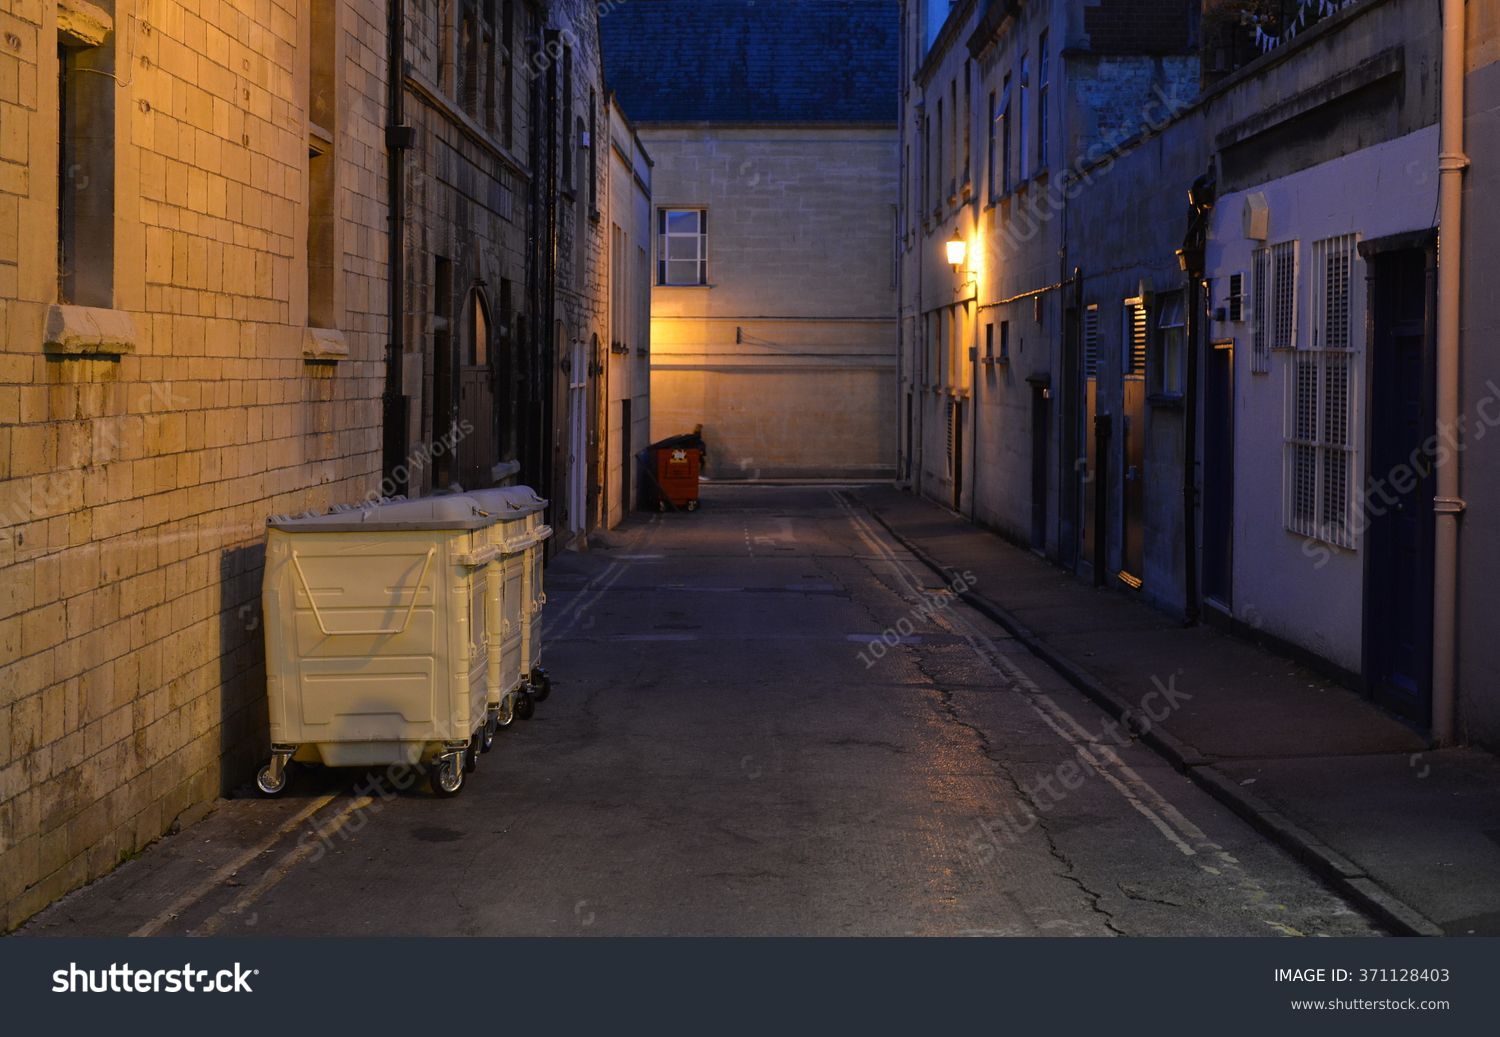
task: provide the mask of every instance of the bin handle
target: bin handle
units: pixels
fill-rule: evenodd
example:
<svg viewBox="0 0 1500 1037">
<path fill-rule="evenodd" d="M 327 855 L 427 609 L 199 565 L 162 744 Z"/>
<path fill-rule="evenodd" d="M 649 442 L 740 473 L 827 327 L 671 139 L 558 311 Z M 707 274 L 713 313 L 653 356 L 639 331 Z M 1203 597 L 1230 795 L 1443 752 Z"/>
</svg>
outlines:
<svg viewBox="0 0 1500 1037">
<path fill-rule="evenodd" d="M 409 625 L 424 581 L 437 548 L 431 547 L 428 551 L 411 600 L 401 625 L 393 629 L 348 630 L 330 631 L 324 622 L 301 566 L 297 552 L 293 549 L 291 556 L 293 564 L 309 602 L 319 629 L 324 636 L 382 636 L 403 634 Z"/>
</svg>

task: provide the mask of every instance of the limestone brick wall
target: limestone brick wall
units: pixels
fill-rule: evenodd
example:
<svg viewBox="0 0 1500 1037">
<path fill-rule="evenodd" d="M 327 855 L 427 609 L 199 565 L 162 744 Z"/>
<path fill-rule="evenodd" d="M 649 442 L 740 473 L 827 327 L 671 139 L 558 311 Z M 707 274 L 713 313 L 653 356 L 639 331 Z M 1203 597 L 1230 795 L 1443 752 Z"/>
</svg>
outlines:
<svg viewBox="0 0 1500 1037">
<path fill-rule="evenodd" d="M 379 482 L 379 400 L 385 327 L 384 4 L 338 0 L 335 32 L 342 57 L 335 127 L 338 329 L 347 357 L 307 361 L 308 76 L 311 26 L 306 4 L 283 0 L 250 5 L 204 0 L 103 3 L 9 0 L 0 11 L 0 622 L 0 919 L 11 928 L 47 902 L 102 873 L 248 777 L 266 747 L 262 630 L 258 599 L 266 517 L 361 497 Z M 104 237 L 113 236 L 112 282 L 104 306 L 59 307 L 59 190 L 77 192 L 93 208 L 105 186 L 59 170 L 59 14 L 110 26 L 112 118 L 93 118 L 91 148 L 113 143 L 113 196 L 102 199 Z"/>
</svg>

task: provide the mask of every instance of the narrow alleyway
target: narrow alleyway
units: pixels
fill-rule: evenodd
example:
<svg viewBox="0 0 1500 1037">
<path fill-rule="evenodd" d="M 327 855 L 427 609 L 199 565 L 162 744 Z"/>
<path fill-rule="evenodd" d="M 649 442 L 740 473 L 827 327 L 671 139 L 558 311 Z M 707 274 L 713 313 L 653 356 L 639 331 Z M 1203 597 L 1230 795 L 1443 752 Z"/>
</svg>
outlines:
<svg viewBox="0 0 1500 1037">
<path fill-rule="evenodd" d="M 1115 748 L 1106 716 L 995 626 L 959 603 L 916 609 L 940 584 L 855 505 L 830 487 L 711 487 L 700 513 L 635 518 L 592 553 L 563 555 L 548 572 L 549 665 L 557 688 L 532 720 L 504 734 L 460 798 L 435 801 L 421 788 L 388 797 L 352 794 L 358 775 L 306 773 L 283 801 L 239 799 L 35 918 L 26 934 L 490 935 L 757 934 L 857 935 L 1366 934 L 1376 929 L 1302 868 L 1142 747 Z M 869 647 L 886 631 L 897 645 L 880 654 Z M 1162 688 L 1171 689 L 1172 660 L 1162 660 Z"/>
</svg>

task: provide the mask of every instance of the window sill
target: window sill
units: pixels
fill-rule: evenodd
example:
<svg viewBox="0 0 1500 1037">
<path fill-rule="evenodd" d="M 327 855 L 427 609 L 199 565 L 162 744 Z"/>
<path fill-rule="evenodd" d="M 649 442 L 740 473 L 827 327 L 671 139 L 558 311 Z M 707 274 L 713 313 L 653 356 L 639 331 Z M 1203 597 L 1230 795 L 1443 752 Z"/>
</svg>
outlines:
<svg viewBox="0 0 1500 1037">
<path fill-rule="evenodd" d="M 309 327 L 304 330 L 302 353 L 304 360 L 323 363 L 336 362 L 348 358 L 349 350 L 344 335 L 338 330 Z"/>
<path fill-rule="evenodd" d="M 657 283 L 654 287 L 664 289 L 701 290 L 713 289 L 718 286 L 715 284 L 683 284 Z"/>
<path fill-rule="evenodd" d="M 1180 411 L 1184 409 L 1184 398 L 1181 394 L 1153 393 L 1148 395 L 1147 400 L 1148 405 L 1154 409 Z"/>
<path fill-rule="evenodd" d="M 54 304 L 48 309 L 44 334 L 44 349 L 49 354 L 62 357 L 114 357 L 134 353 L 137 345 L 135 327 L 129 314 L 121 310 L 60 304 Z"/>
</svg>

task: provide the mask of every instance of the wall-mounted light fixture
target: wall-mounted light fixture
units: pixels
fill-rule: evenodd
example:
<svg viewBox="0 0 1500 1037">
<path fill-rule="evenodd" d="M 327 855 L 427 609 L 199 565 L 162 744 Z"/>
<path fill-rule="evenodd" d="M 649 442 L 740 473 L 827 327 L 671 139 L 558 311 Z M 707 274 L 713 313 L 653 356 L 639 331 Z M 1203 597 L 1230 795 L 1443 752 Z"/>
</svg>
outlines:
<svg viewBox="0 0 1500 1037">
<path fill-rule="evenodd" d="M 946 250 L 947 260 L 956 273 L 961 273 L 967 257 L 967 243 L 956 231 L 953 237 L 946 242 Z"/>
<path fill-rule="evenodd" d="M 955 274 L 961 279 L 956 291 L 961 294 L 970 286 L 977 288 L 977 273 L 967 269 L 968 243 L 957 231 L 954 236 L 945 243 L 946 257 Z"/>
</svg>

